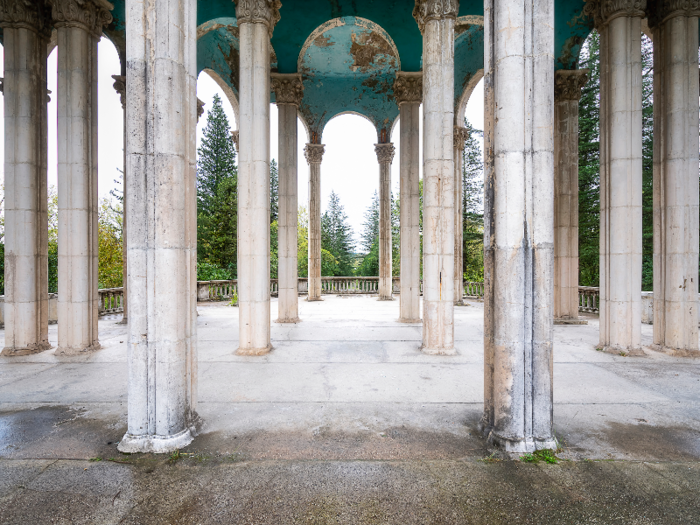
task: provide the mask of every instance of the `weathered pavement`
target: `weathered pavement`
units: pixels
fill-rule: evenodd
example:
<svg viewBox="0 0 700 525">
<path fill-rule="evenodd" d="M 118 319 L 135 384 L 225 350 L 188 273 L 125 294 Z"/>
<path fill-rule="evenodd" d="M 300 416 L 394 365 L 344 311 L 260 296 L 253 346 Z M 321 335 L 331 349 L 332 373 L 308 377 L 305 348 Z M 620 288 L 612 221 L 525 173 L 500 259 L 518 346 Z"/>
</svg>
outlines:
<svg viewBox="0 0 700 525">
<path fill-rule="evenodd" d="M 236 357 L 237 309 L 213 304 L 199 306 L 200 413 L 205 421 L 203 432 L 179 458 L 118 454 L 116 445 L 126 429 L 126 379 L 125 330 L 112 319 L 100 320 L 101 351 L 85 356 L 59 359 L 51 351 L 19 358 L 0 358 L 0 523 L 684 523 L 699 523 L 700 445 L 700 362 L 651 352 L 642 359 L 596 353 L 597 319 L 586 326 L 555 326 L 555 428 L 562 445 L 559 464 L 530 464 L 492 456 L 476 429 L 483 400 L 482 307 L 477 303 L 456 310 L 457 357 L 437 357 L 420 354 L 420 326 L 397 323 L 398 303 L 364 298 L 327 297 L 320 303 L 301 303 L 302 324 L 273 326 L 273 352 L 263 358 Z M 646 345 L 651 343 L 651 326 L 642 326 Z"/>
</svg>

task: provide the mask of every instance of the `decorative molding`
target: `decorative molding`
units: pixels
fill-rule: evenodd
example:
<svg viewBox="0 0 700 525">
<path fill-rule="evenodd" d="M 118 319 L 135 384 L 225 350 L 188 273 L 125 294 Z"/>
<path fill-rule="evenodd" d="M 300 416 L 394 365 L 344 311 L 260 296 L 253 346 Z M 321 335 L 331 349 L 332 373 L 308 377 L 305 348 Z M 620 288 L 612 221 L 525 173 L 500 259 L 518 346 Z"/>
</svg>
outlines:
<svg viewBox="0 0 700 525">
<path fill-rule="evenodd" d="M 412 73 L 402 72 L 397 72 L 397 76 L 393 86 L 394 96 L 399 107 L 403 103 L 416 103 L 420 104 L 422 101 L 422 88 L 423 76 L 421 72 Z"/>
<path fill-rule="evenodd" d="M 415 0 L 415 5 L 413 11 L 413 15 L 422 34 L 426 23 L 431 20 L 438 20 L 448 18 L 456 19 L 459 7 L 459 0 Z"/>
<path fill-rule="evenodd" d="M 700 17 L 700 0 L 648 0 L 647 15 L 650 28 L 655 28 L 661 25 L 670 19 L 678 16 L 691 17 Z"/>
<path fill-rule="evenodd" d="M 236 130 L 232 132 L 232 141 L 236 150 L 237 151 L 238 151 L 239 143 L 239 130 Z"/>
<path fill-rule="evenodd" d="M 275 26 L 280 19 L 279 9 L 283 6 L 279 0 L 234 0 L 236 5 L 236 16 L 239 28 L 242 23 L 262 23 L 268 26 L 269 37 L 272 37 L 273 31 Z"/>
<path fill-rule="evenodd" d="M 120 75 L 112 75 L 112 77 L 115 81 L 113 86 L 116 91 L 120 96 L 120 101 L 123 109 L 127 108 L 126 107 L 126 76 Z"/>
<path fill-rule="evenodd" d="M 271 73 L 271 87 L 275 95 L 277 105 L 286 104 L 299 106 L 303 98 L 304 90 L 301 75 L 297 73 L 293 74 L 289 74 Z"/>
<path fill-rule="evenodd" d="M 596 29 L 600 29 L 607 25 L 612 20 L 619 17 L 636 17 L 643 18 L 646 16 L 645 12 L 647 5 L 647 0 L 585 0 L 583 14 L 593 18 Z"/>
<path fill-rule="evenodd" d="M 304 149 L 304 154 L 308 164 L 312 164 L 315 163 L 319 164 L 322 162 L 322 158 L 325 151 L 325 145 L 321 144 L 315 144 L 307 143 Z"/>
<path fill-rule="evenodd" d="M 468 129 L 462 126 L 454 126 L 453 135 L 453 148 L 462 152 L 463 152 L 465 148 L 465 141 L 469 138 L 470 134 Z"/>
<path fill-rule="evenodd" d="M 57 28 L 66 27 L 80 27 L 86 30 L 92 34 L 97 38 L 101 37 L 103 28 L 112 22 L 112 16 L 110 12 L 114 7 L 111 3 L 106 0 L 50 0 L 53 6 L 52 13 L 54 26 Z"/>
<path fill-rule="evenodd" d="M 590 71 L 589 69 L 580 69 L 576 70 L 559 70 L 555 72 L 554 85 L 554 102 L 566 100 L 580 100 L 581 94 L 581 90 L 588 80 Z"/>
<path fill-rule="evenodd" d="M 199 121 L 199 120 L 204 113 L 204 109 L 205 103 L 198 98 L 196 99 L 197 103 L 197 121 Z"/>
<path fill-rule="evenodd" d="M 0 27 L 5 28 L 22 28 L 31 30 L 36 32 L 46 39 L 50 39 L 51 29 L 51 8 L 42 0 L 0 0 Z"/>
<path fill-rule="evenodd" d="M 393 143 L 383 143 L 379 144 L 375 144 L 375 150 L 379 164 L 387 163 L 391 164 L 393 160 L 395 152 L 395 148 Z"/>
</svg>

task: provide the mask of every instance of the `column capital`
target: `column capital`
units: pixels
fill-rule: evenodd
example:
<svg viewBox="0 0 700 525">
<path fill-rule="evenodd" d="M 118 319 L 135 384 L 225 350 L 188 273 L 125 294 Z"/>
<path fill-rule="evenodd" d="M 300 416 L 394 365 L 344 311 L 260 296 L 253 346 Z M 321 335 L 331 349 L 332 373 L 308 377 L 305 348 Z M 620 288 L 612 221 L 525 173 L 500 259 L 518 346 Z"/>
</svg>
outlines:
<svg viewBox="0 0 700 525">
<path fill-rule="evenodd" d="M 127 108 L 126 107 L 126 75 L 111 75 L 115 82 L 114 81 L 113 87 L 120 96 L 120 101 L 123 109 Z"/>
<path fill-rule="evenodd" d="M 238 151 L 239 139 L 239 130 L 236 130 L 232 132 L 232 141 L 236 150 L 237 151 Z"/>
<path fill-rule="evenodd" d="M 387 163 L 391 164 L 393 160 L 395 152 L 395 148 L 393 143 L 382 143 L 378 144 L 375 144 L 375 150 L 379 164 Z"/>
<path fill-rule="evenodd" d="M 196 99 L 197 103 L 197 118 L 198 122 L 199 120 L 204 113 L 204 110 L 205 102 L 204 102 L 198 98 Z"/>
<path fill-rule="evenodd" d="M 321 144 L 315 144 L 307 143 L 304 149 L 304 154 L 308 164 L 319 164 L 322 162 L 322 158 L 325 151 L 325 145 Z"/>
<path fill-rule="evenodd" d="M 555 72 L 554 85 L 554 96 L 555 102 L 566 100 L 580 100 L 581 94 L 581 90 L 588 80 L 590 71 L 589 69 L 579 69 L 577 70 L 559 70 Z"/>
<path fill-rule="evenodd" d="M 679 16 L 690 17 L 700 17 L 700 0 L 647 0 L 647 16 L 650 28 L 658 27 L 669 19 Z"/>
<path fill-rule="evenodd" d="M 643 18 L 646 16 L 645 11 L 647 4 L 647 0 L 585 0 L 583 14 L 593 18 L 596 29 L 600 29 L 608 24 L 612 19 L 620 17 L 636 17 Z"/>
<path fill-rule="evenodd" d="M 283 6 L 279 0 L 234 0 L 236 7 L 236 12 L 237 22 L 239 26 L 243 23 L 260 23 L 265 24 L 268 28 L 269 36 L 272 37 L 273 31 L 276 24 L 280 19 L 279 9 Z"/>
<path fill-rule="evenodd" d="M 456 19 L 459 7 L 459 0 L 415 0 L 415 5 L 413 11 L 413 15 L 422 34 L 423 33 L 425 25 L 429 20 L 438 20 L 448 18 Z"/>
<path fill-rule="evenodd" d="M 103 28 L 112 22 L 112 16 L 110 12 L 115 7 L 108 0 L 51 0 L 52 9 L 53 23 L 56 28 L 67 27 L 80 27 L 92 34 L 97 38 L 101 37 Z"/>
<path fill-rule="evenodd" d="M 304 89 L 300 73 L 289 74 L 271 73 L 271 87 L 275 95 L 277 105 L 286 104 L 293 105 L 298 107 L 303 99 Z"/>
<path fill-rule="evenodd" d="M 22 28 L 31 30 L 38 33 L 46 39 L 50 39 L 51 27 L 51 8 L 42 0 L 0 0 L 0 28 Z"/>
<path fill-rule="evenodd" d="M 453 145 L 454 149 L 458 149 L 461 153 L 465 148 L 465 142 L 470 136 L 469 130 L 462 126 L 454 126 L 453 135 Z"/>
<path fill-rule="evenodd" d="M 398 72 L 393 86 L 394 96 L 399 107 L 403 103 L 421 103 L 422 99 L 423 76 L 422 72 Z"/>
</svg>

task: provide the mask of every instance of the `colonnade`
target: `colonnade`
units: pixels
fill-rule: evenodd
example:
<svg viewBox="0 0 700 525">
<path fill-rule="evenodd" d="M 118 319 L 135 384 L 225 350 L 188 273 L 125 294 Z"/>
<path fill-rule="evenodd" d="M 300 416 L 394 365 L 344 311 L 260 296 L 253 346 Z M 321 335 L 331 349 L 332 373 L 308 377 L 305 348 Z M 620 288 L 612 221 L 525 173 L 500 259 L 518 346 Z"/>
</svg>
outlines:
<svg viewBox="0 0 700 525">
<path fill-rule="evenodd" d="M 552 425 L 552 338 L 554 318 L 576 321 L 577 155 L 577 102 L 586 71 L 554 73 L 554 0 L 485 0 L 485 406 L 481 427 L 492 441 L 515 453 L 556 446 Z M 116 80 L 125 86 L 126 192 L 129 233 L 127 251 L 129 398 L 128 432 L 118 447 L 124 452 L 173 450 L 189 443 L 197 430 L 195 125 L 196 121 L 196 1 L 158 0 L 150 5 L 129 1 L 126 77 Z M 601 348 L 634 353 L 640 349 L 641 231 L 641 114 L 640 23 L 648 15 L 655 45 L 655 343 L 665 351 L 697 353 L 698 181 L 697 173 L 698 9 L 681 2 L 626 0 L 614 3 L 587 0 L 585 12 L 594 18 L 601 40 Z M 110 18 L 107 0 L 55 0 L 29 3 L 0 2 L 0 19 L 5 45 L 6 323 L 6 356 L 47 349 L 46 54 L 50 25 L 57 28 L 59 49 L 59 352 L 69 354 L 97 348 L 96 218 L 97 120 L 95 88 L 96 41 Z M 465 132 L 454 118 L 454 31 L 458 0 L 419 0 L 413 13 L 423 38 L 422 73 L 399 72 L 393 88 L 400 113 L 401 276 L 400 321 L 419 322 L 421 254 L 423 263 L 422 351 L 429 354 L 454 354 L 454 306 L 461 296 L 461 153 Z M 271 350 L 269 193 L 270 93 L 273 89 L 280 112 L 279 322 L 298 322 L 296 239 L 297 226 L 296 115 L 304 93 L 300 75 L 270 75 L 270 38 L 280 15 L 277 0 L 239 0 L 236 7 L 240 44 L 239 93 L 239 355 L 261 355 Z M 320 178 L 324 146 L 314 129 L 304 152 L 310 167 L 309 300 L 321 299 Z M 395 146 L 381 139 L 376 146 L 380 181 L 381 299 L 391 298 L 390 168 Z M 423 103 L 423 250 L 420 254 L 418 172 L 419 106 Z"/>
</svg>

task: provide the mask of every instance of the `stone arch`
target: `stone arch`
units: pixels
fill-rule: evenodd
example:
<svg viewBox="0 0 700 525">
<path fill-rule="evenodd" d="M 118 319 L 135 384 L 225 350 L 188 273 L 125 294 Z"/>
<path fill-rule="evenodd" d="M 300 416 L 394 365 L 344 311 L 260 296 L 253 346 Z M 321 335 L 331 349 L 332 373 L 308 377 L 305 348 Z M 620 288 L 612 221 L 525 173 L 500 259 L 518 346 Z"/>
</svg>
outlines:
<svg viewBox="0 0 700 525">
<path fill-rule="evenodd" d="M 327 125 L 333 120 L 337 118 L 345 115 L 349 115 L 358 116 L 366 120 L 371 123 L 377 133 L 377 136 L 379 140 L 380 129 L 377 128 L 377 123 L 368 116 L 361 113 L 357 111 L 344 111 L 334 115 L 326 120 L 324 124 L 324 130 Z M 323 133 L 323 130 L 321 130 L 321 138 Z"/>
<path fill-rule="evenodd" d="M 216 71 L 205 67 L 200 73 L 205 73 L 214 80 L 224 93 L 232 107 L 235 119 L 236 119 L 236 130 L 239 126 L 239 104 L 236 95 L 233 90 L 220 76 Z"/>
<path fill-rule="evenodd" d="M 484 76 L 484 70 L 480 69 L 477 73 L 470 78 L 459 100 L 457 101 L 455 111 L 455 124 L 461 126 L 463 125 L 467 105 L 474 90 Z"/>
</svg>

